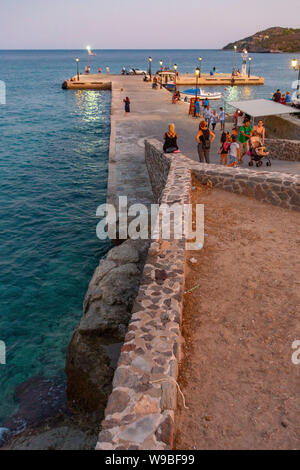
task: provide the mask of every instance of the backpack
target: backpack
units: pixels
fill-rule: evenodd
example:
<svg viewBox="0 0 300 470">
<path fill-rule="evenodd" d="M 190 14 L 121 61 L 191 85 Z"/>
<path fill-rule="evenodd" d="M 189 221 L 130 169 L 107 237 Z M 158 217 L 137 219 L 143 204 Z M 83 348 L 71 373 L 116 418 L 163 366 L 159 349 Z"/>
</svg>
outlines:
<svg viewBox="0 0 300 470">
<path fill-rule="evenodd" d="M 202 131 L 202 146 L 204 150 L 206 150 L 210 149 L 210 131 L 207 129 L 206 129 Z"/>
</svg>

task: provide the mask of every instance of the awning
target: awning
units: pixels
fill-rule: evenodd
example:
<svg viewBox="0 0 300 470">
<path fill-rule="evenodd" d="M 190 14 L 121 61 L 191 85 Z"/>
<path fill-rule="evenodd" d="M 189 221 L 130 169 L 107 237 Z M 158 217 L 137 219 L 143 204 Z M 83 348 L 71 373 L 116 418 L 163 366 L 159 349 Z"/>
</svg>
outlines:
<svg viewBox="0 0 300 470">
<path fill-rule="evenodd" d="M 275 115 L 282 114 L 289 114 L 297 112 L 289 106 L 274 102 L 275 101 L 264 99 L 256 99 L 258 100 L 238 101 L 226 101 L 226 104 L 240 110 L 246 114 L 252 117 L 259 117 Z"/>
</svg>

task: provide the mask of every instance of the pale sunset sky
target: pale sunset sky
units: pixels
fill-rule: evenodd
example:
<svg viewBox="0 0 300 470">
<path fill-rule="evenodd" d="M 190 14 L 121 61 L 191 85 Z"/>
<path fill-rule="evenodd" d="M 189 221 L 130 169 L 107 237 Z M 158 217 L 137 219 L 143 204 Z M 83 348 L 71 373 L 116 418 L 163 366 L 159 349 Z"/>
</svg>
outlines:
<svg viewBox="0 0 300 470">
<path fill-rule="evenodd" d="M 300 0 L 294 0 L 243 0 L 216 0 L 212 1 L 190 0 L 186 2 L 179 0 L 108 0 L 0 0 L 0 49 L 84 49 L 88 44 L 95 49 L 190 49 L 221 48 L 228 43 L 245 37 L 272 26 L 300 27 Z"/>
</svg>

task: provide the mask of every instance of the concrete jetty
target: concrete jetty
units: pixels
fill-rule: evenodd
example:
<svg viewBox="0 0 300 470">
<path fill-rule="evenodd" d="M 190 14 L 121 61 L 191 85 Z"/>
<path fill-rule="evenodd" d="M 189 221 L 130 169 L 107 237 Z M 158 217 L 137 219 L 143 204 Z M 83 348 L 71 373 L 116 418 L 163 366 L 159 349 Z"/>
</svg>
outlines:
<svg viewBox="0 0 300 470">
<path fill-rule="evenodd" d="M 230 85 L 239 86 L 255 86 L 264 85 L 264 78 L 255 76 L 241 76 L 233 78 L 231 74 L 214 74 L 214 76 L 210 76 L 209 74 L 202 74 L 198 81 L 198 86 L 226 86 Z M 63 83 L 63 89 L 109 89 L 112 82 L 120 75 L 100 74 L 92 74 L 82 75 L 82 73 L 79 77 L 75 76 Z M 178 86 L 196 86 L 196 78 L 194 74 L 179 74 L 176 80 Z M 164 84 L 174 79 L 174 75 L 163 75 L 163 82 Z M 141 76 L 125 76 L 129 80 L 133 80 L 135 77 L 141 79 Z M 157 75 L 158 79 L 160 80 L 159 76 Z"/>
</svg>

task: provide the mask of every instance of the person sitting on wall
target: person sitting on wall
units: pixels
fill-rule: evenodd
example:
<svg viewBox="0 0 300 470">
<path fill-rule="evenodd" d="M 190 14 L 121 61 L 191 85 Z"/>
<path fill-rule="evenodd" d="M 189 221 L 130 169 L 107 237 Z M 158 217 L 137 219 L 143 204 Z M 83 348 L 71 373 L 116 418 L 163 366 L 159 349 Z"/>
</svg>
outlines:
<svg viewBox="0 0 300 470">
<path fill-rule="evenodd" d="M 276 89 L 278 90 L 273 94 L 272 100 L 275 102 L 279 102 L 281 97 L 281 94 L 280 89 Z"/>
<path fill-rule="evenodd" d="M 287 91 L 286 94 L 286 104 L 287 104 L 291 103 L 292 99 L 291 101 L 291 95 L 289 91 Z"/>
<path fill-rule="evenodd" d="M 164 142 L 163 149 L 164 153 L 176 153 L 180 152 L 180 151 L 177 144 L 177 134 L 175 130 L 175 125 L 172 123 L 168 125 L 168 131 L 164 136 Z"/>
</svg>

